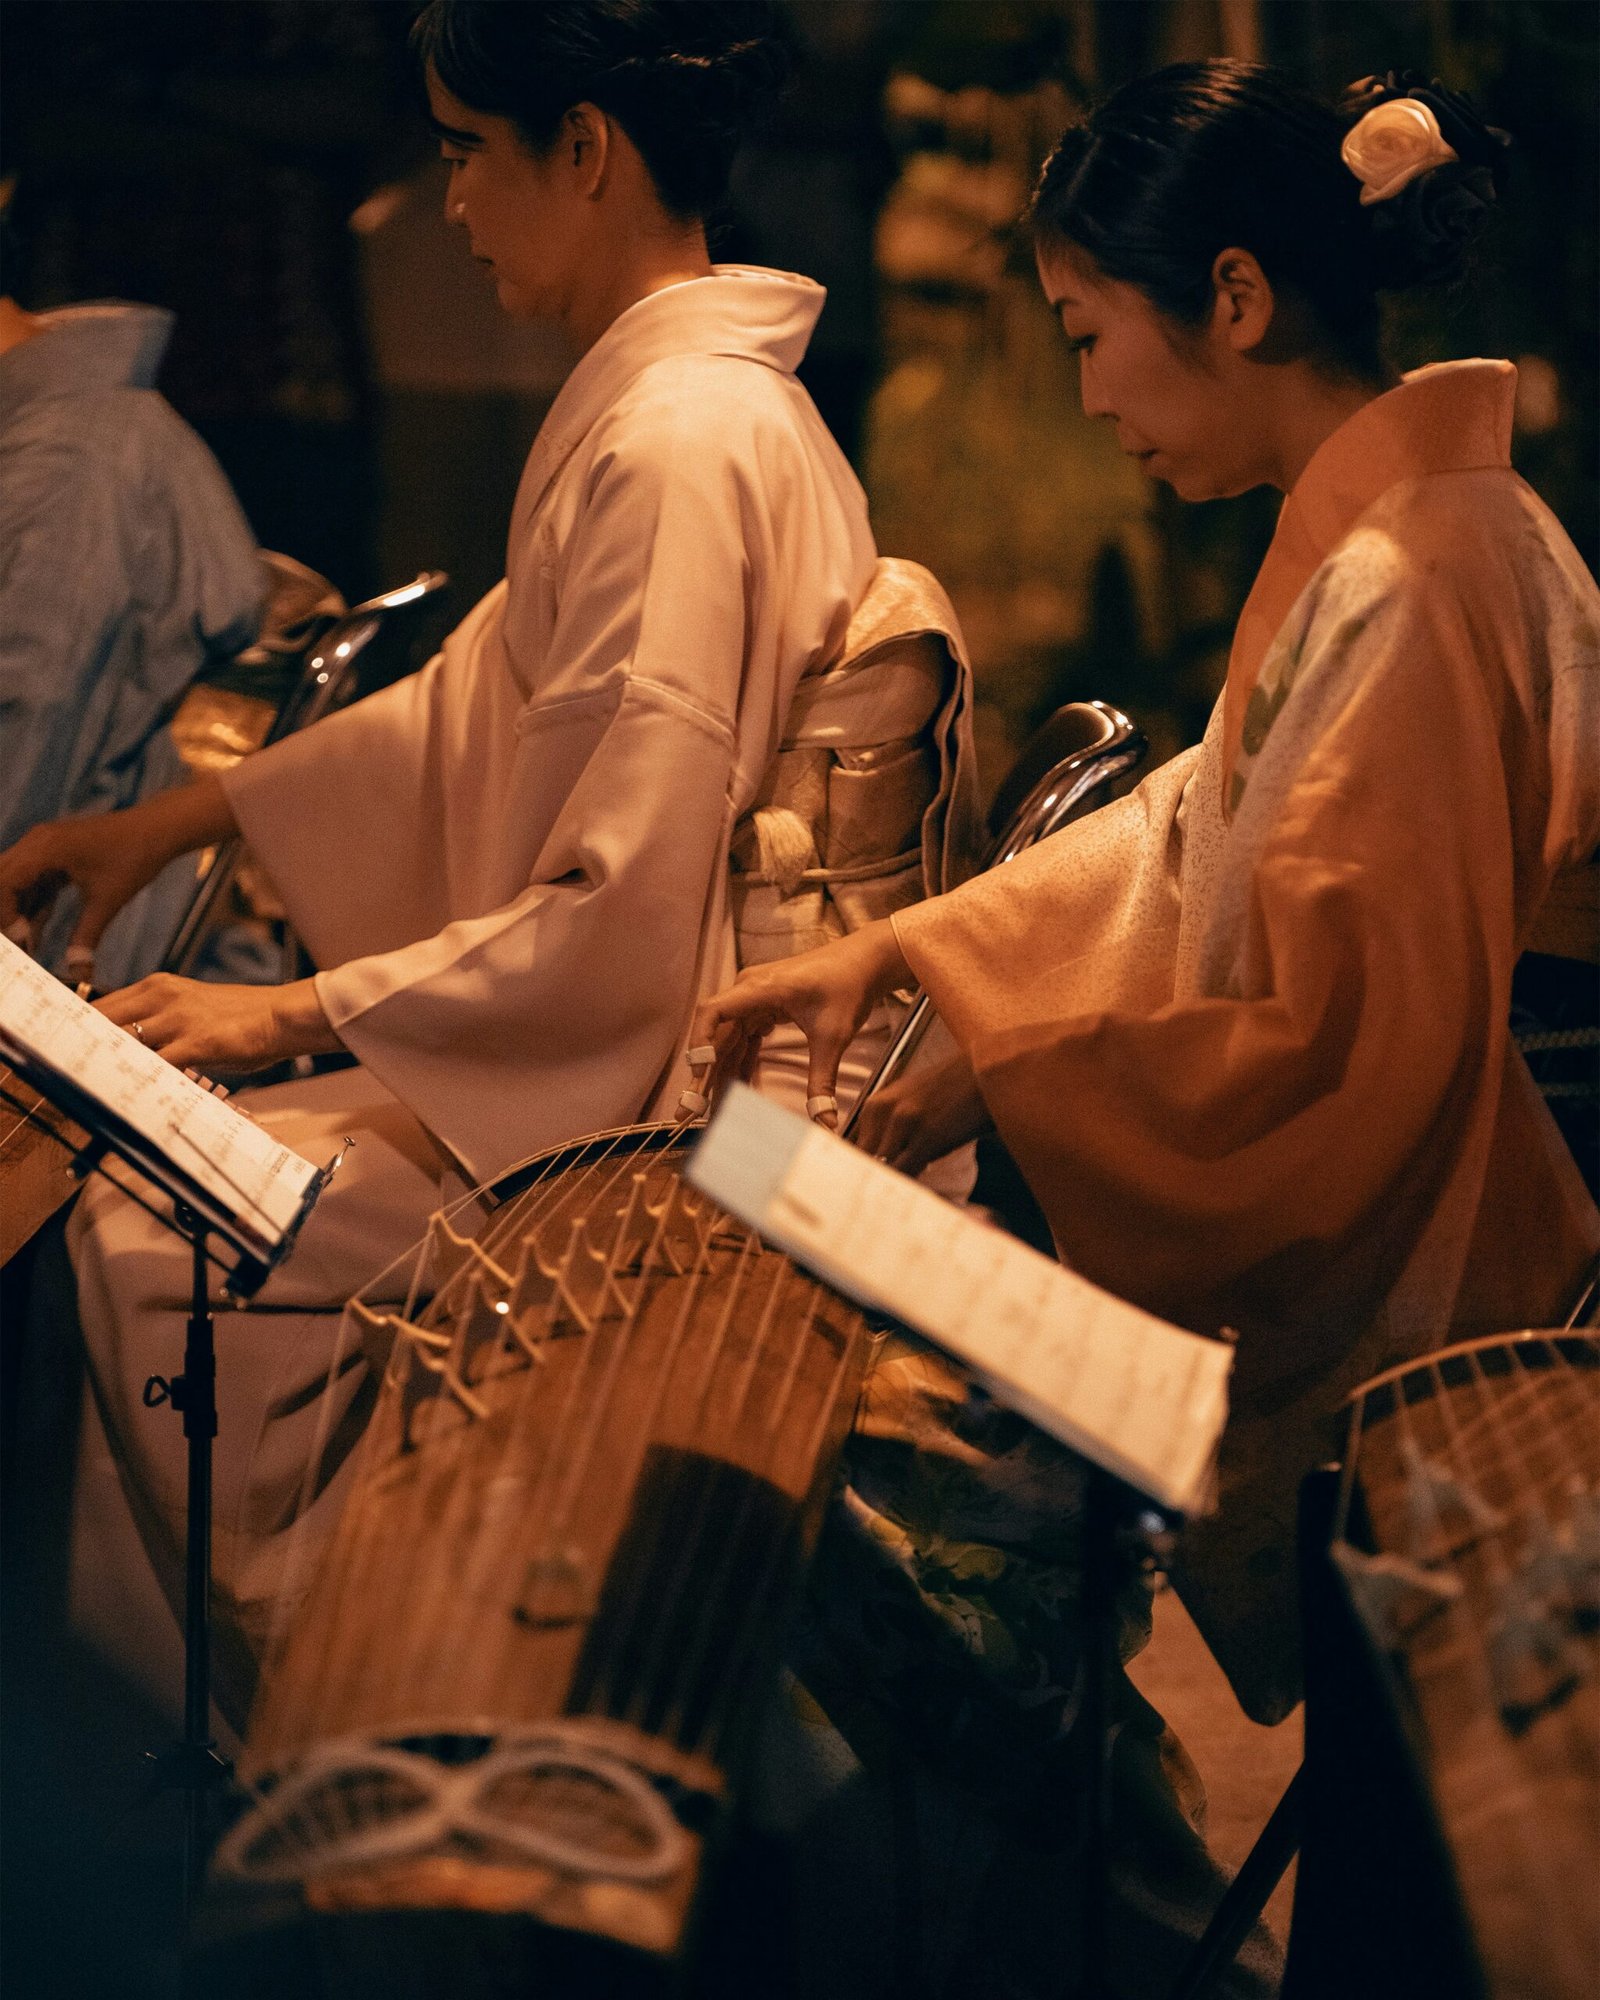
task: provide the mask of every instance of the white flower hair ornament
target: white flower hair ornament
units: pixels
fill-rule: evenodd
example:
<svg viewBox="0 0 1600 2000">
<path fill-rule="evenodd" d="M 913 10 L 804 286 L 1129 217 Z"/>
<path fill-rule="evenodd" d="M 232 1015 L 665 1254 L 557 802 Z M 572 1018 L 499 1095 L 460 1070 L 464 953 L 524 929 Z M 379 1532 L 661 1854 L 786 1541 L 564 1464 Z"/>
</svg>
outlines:
<svg viewBox="0 0 1600 2000">
<path fill-rule="evenodd" d="M 1370 108 L 1346 135 L 1341 146 L 1341 160 L 1361 183 L 1360 204 L 1364 207 L 1387 201 L 1432 168 L 1460 159 L 1458 152 L 1444 139 L 1437 117 L 1428 104 L 1413 96 L 1386 99 Z"/>
</svg>

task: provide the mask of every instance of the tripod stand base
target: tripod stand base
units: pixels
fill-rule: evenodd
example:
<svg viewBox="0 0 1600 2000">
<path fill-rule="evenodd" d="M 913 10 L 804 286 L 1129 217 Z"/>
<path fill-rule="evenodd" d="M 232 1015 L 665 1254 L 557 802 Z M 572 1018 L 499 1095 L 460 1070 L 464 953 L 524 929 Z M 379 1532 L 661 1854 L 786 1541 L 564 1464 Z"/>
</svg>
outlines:
<svg viewBox="0 0 1600 2000">
<path fill-rule="evenodd" d="M 145 1753 L 152 1767 L 147 1795 L 150 1799 L 167 1790 L 182 1791 L 185 1796 L 183 1854 L 183 1909 L 186 1920 L 192 1914 L 202 1889 L 209 1851 L 208 1802 L 229 1784 L 233 1771 L 233 1763 L 218 1752 L 213 1743 L 180 1740 L 162 1751 Z"/>
<path fill-rule="evenodd" d="M 232 1779 L 233 1763 L 221 1754 L 213 1744 L 178 1741 L 162 1750 L 145 1752 L 150 1769 L 147 1796 L 152 1798 L 165 1791 L 203 1792 L 223 1787 Z"/>
</svg>

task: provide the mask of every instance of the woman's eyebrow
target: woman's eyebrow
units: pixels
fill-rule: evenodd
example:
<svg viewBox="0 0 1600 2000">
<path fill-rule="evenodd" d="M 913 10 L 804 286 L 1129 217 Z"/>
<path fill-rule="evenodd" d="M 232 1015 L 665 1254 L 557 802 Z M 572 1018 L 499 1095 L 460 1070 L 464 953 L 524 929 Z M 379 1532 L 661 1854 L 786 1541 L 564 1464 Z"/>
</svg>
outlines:
<svg viewBox="0 0 1600 2000">
<path fill-rule="evenodd" d="M 483 134 L 452 127 L 430 114 L 428 120 L 429 127 L 436 138 L 443 142 L 466 148 L 481 147 L 484 143 Z"/>
</svg>

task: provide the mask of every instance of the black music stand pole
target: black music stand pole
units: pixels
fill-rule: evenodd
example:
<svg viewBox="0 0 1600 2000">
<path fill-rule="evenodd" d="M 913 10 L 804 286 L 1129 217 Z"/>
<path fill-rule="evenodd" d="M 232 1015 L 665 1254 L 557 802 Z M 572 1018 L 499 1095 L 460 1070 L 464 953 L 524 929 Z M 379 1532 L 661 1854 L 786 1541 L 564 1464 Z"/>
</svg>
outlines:
<svg viewBox="0 0 1600 2000">
<path fill-rule="evenodd" d="M 167 1401 L 182 1418 L 187 1450 L 185 1613 L 184 1618 L 185 1687 L 183 1735 L 155 1758 L 154 1785 L 185 1793 L 183 1896 L 185 1917 L 191 1912 L 203 1882 L 207 1848 L 207 1805 L 210 1797 L 231 1775 L 231 1764 L 218 1753 L 210 1725 L 211 1565 L 213 1477 L 213 1443 L 217 1430 L 215 1343 L 207 1276 L 206 1225 L 201 1216 L 182 1202 L 175 1203 L 175 1217 L 192 1250 L 192 1289 L 182 1373 L 169 1379 L 154 1375 L 145 1384 L 144 1403 L 152 1409 Z"/>
<path fill-rule="evenodd" d="M 1080 1963 L 1080 2000 L 1110 2000 L 1113 1992 L 1108 1963 L 1108 1922 L 1111 1882 L 1112 1759 L 1117 1735 L 1117 1692 L 1122 1665 L 1118 1599 L 1131 1560 L 1142 1561 L 1171 1535 L 1172 1524 L 1150 1499 L 1086 1459 L 1082 1560 L 1081 1636 L 1083 1701 L 1080 1716 L 1086 1746 L 1087 1768 L 1082 1827 L 1083 1912 Z"/>
</svg>

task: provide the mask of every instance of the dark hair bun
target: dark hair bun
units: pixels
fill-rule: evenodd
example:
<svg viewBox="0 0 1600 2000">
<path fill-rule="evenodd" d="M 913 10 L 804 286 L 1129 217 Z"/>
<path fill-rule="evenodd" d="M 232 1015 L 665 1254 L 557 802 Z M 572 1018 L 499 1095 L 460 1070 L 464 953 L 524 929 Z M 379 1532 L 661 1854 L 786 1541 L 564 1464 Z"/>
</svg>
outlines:
<svg viewBox="0 0 1600 2000">
<path fill-rule="evenodd" d="M 772 0 L 515 0 L 429 0 L 412 29 L 415 50 L 448 91 L 469 107 L 510 117 L 529 144 L 542 149 L 554 139 L 564 113 L 579 102 L 592 102 L 616 118 L 645 159 L 664 204 L 680 216 L 704 215 L 724 196 L 736 147 L 763 103 L 781 87 L 788 74 L 792 48 Z"/>
<path fill-rule="evenodd" d="M 776 31 L 771 9 L 727 0 L 668 0 L 647 10 L 654 18 L 639 50 L 618 60 L 597 84 L 597 101 L 613 111 L 631 132 L 636 123 L 660 127 L 677 120 L 685 131 L 694 130 L 709 156 L 726 162 L 680 191 L 685 198 L 672 205 L 699 209 L 720 199 L 734 150 L 756 116 L 787 80 L 792 54 L 787 40 Z"/>
<path fill-rule="evenodd" d="M 1376 106 L 1404 99 L 1416 100 L 1432 113 L 1444 141 L 1457 157 L 1428 167 L 1391 196 L 1373 201 L 1364 209 L 1371 235 L 1372 278 L 1377 289 L 1390 291 L 1459 280 L 1504 185 L 1511 140 L 1509 134 L 1484 122 L 1468 98 L 1415 71 L 1392 72 L 1365 78 L 1347 88 L 1340 107 L 1351 130 Z"/>
</svg>

